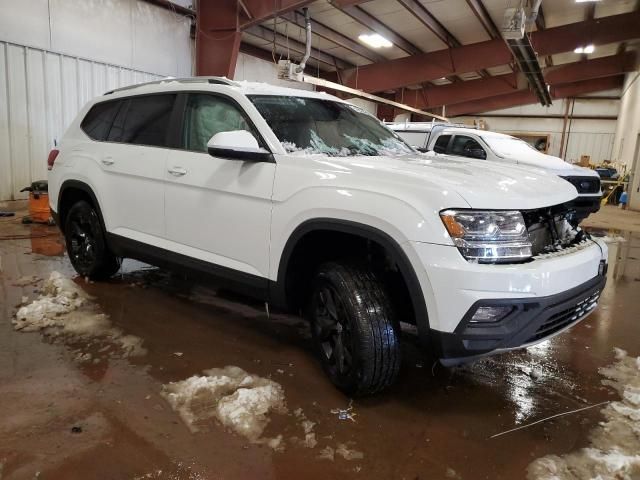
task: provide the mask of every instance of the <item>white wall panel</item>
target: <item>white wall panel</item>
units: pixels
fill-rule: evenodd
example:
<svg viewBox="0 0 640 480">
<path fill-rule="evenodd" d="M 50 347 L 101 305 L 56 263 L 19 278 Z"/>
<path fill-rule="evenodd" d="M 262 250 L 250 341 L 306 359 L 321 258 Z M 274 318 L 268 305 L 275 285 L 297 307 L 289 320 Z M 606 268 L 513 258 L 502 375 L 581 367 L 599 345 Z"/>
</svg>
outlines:
<svg viewBox="0 0 640 480">
<path fill-rule="evenodd" d="M 0 201 L 26 197 L 20 190 L 35 180 L 46 179 L 46 160 L 49 151 L 60 138 L 81 107 L 89 100 L 111 89 L 136 83 L 150 81 L 162 76 L 68 56 L 0 41 Z"/>
<path fill-rule="evenodd" d="M 140 0 L 0 0 L 0 40 L 109 64 L 121 65 L 129 69 L 153 72 L 166 76 L 189 76 L 192 72 L 192 41 L 190 37 L 191 19 Z"/>
<path fill-rule="evenodd" d="M 9 123 L 8 119 L 10 114 L 7 99 L 8 92 L 7 77 L 7 66 L 8 62 L 7 55 L 7 44 L 0 44 L 0 198 L 10 198 L 13 183 L 12 178 L 13 175 L 10 155 L 11 151 Z"/>
</svg>

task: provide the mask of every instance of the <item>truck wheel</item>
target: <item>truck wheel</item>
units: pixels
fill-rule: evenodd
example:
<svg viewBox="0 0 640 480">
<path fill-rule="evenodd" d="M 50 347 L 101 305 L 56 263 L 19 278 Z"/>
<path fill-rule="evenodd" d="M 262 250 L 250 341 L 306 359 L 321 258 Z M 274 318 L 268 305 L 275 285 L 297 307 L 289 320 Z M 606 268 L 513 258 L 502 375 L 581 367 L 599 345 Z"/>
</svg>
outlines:
<svg viewBox="0 0 640 480">
<path fill-rule="evenodd" d="M 330 262 L 320 266 L 313 284 L 306 310 L 307 317 L 310 321 L 314 345 L 320 357 L 324 369 L 334 384 L 348 395 L 360 396 L 377 393 L 393 383 L 398 373 L 401 361 L 399 333 L 394 321 L 392 308 L 384 287 L 371 271 L 357 267 Z"/>
<path fill-rule="evenodd" d="M 109 278 L 119 270 L 120 266 L 119 260 L 108 248 L 98 215 L 95 209 L 87 201 L 79 201 L 72 206 L 66 215 L 64 230 L 67 252 L 73 267 L 79 275 L 97 280 Z"/>
</svg>

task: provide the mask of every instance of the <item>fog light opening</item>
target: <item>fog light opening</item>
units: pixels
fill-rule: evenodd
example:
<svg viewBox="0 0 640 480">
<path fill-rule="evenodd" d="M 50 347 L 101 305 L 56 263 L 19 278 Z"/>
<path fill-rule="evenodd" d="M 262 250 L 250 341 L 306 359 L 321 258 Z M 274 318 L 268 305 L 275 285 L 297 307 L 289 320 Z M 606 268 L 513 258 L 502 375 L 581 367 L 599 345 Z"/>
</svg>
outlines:
<svg viewBox="0 0 640 480">
<path fill-rule="evenodd" d="M 481 306 L 477 308 L 469 323 L 473 324 L 488 323 L 496 323 L 508 316 L 515 308 L 514 306 L 510 305 L 496 306 Z"/>
</svg>

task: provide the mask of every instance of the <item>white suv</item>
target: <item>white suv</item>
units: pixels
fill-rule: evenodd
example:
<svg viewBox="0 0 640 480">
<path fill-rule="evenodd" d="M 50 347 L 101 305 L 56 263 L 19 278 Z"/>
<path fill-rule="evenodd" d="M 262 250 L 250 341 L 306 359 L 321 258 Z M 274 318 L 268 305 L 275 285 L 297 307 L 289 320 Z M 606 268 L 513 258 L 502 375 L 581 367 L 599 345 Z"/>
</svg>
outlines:
<svg viewBox="0 0 640 480">
<path fill-rule="evenodd" d="M 410 145 L 418 147 L 422 151 L 432 151 L 436 153 L 519 165 L 539 169 L 555 174 L 573 184 L 580 195 L 570 205 L 574 213 L 571 222 L 577 224 L 591 213 L 599 211 L 602 194 L 599 174 L 593 170 L 570 164 L 560 158 L 542 153 L 519 138 L 495 132 L 462 127 L 458 125 L 434 124 L 414 122 L 405 124 L 399 123 L 387 125 Z"/>
<path fill-rule="evenodd" d="M 565 221 L 569 211 L 564 205 L 577 196 L 574 186 L 555 176 L 487 162 L 479 169 L 477 162 L 456 158 L 431 158 L 416 152 L 380 122 L 357 107 L 326 94 L 211 78 L 161 81 L 111 92 L 86 104 L 50 157 L 49 193 L 52 211 L 65 236 L 70 260 L 80 275 L 98 279 L 114 274 L 125 256 L 160 266 L 193 272 L 221 280 L 223 285 L 262 298 L 277 307 L 303 313 L 311 323 L 314 343 L 327 373 L 337 387 L 352 395 L 376 393 L 393 382 L 400 366 L 400 322 L 415 324 L 425 350 L 448 365 L 498 351 L 534 344 L 575 324 L 594 308 L 605 282 L 607 247 Z"/>
</svg>

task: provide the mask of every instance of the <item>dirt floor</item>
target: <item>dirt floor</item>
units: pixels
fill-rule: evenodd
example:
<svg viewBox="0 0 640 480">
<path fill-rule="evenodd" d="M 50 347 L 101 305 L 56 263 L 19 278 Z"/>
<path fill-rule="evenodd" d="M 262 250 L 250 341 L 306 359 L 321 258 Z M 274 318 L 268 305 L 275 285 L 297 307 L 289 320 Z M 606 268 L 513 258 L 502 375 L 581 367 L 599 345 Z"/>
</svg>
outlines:
<svg viewBox="0 0 640 480">
<path fill-rule="evenodd" d="M 56 334 L 50 330 L 29 332 L 15 331 L 12 321 L 19 307 L 39 298 L 52 271 L 74 278 L 56 227 L 21 225 L 24 203 L 0 204 L 0 210 L 17 210 L 15 218 L 0 218 L 0 479 L 317 479 L 342 478 L 419 479 L 524 479 L 532 461 L 551 454 L 564 455 L 587 446 L 603 416 L 601 402 L 620 400 L 619 392 L 604 384 L 598 369 L 614 363 L 614 347 L 626 350 L 630 356 L 640 356 L 640 214 L 607 208 L 589 221 L 597 233 L 611 237 L 609 280 L 598 309 L 578 326 L 538 346 L 449 369 L 428 361 L 417 349 L 410 330 L 404 333 L 405 351 L 402 371 L 396 387 L 374 398 L 352 401 L 331 387 L 310 351 L 308 330 L 300 318 L 274 314 L 268 317 L 263 306 L 136 262 L 125 261 L 122 275 L 100 284 L 75 278 L 76 285 L 92 297 L 78 311 L 89 308 L 109 325 L 102 335 Z M 225 426 L 211 412 L 210 397 L 201 397 L 190 406 L 197 428 L 172 408 L 166 385 L 230 364 L 282 386 L 288 412 L 265 412 L 269 422 L 261 438 L 281 438 L 280 444 L 257 443 Z M 142 345 L 135 353 L 124 346 L 141 340 Z M 561 413 L 568 414 L 529 425 Z"/>
</svg>

